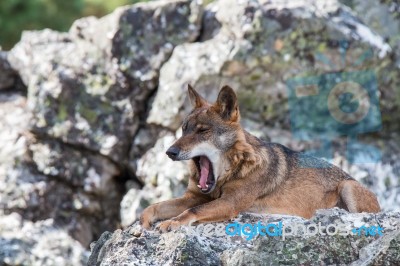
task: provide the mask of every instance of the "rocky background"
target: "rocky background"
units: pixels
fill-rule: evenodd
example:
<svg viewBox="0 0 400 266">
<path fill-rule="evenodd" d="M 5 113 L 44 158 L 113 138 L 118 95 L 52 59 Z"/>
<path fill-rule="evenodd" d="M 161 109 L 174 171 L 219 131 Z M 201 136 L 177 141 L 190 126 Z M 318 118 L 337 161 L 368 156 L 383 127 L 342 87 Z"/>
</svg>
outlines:
<svg viewBox="0 0 400 266">
<path fill-rule="evenodd" d="M 190 107 L 186 98 L 186 87 L 189 82 L 209 100 L 214 100 L 221 85 L 228 84 L 236 89 L 239 98 L 243 126 L 256 135 L 288 146 L 296 150 L 306 150 L 316 144 L 294 139 L 290 131 L 289 110 L 286 82 L 290 78 L 336 72 L 373 70 L 378 81 L 383 130 L 361 136 L 363 142 L 377 146 L 382 152 L 382 160 L 375 164 L 351 165 L 344 156 L 345 138 L 338 138 L 333 144 L 335 151 L 334 162 L 376 193 L 385 213 L 377 215 L 380 222 L 391 224 L 390 234 L 384 239 L 369 238 L 352 246 L 352 239 L 344 244 L 336 238 L 324 258 L 329 258 L 351 246 L 351 254 L 337 257 L 343 263 L 366 259 L 362 248 L 398 250 L 399 238 L 396 227 L 400 202 L 400 5 L 395 1 L 352 0 L 244 1 L 220 0 L 206 4 L 195 1 L 175 0 L 152 2 L 119 8 L 103 18 L 88 17 L 75 21 L 68 32 L 62 33 L 49 30 L 24 32 L 20 41 L 12 50 L 0 52 L 0 265 L 82 265 L 89 259 L 89 244 L 103 235 L 92 250 L 103 250 L 101 254 L 93 253 L 90 263 L 107 265 L 140 262 L 157 264 L 176 263 L 186 264 L 180 243 L 189 243 L 184 248 L 192 250 L 195 244 L 195 253 L 187 255 L 197 263 L 246 265 L 261 252 L 261 259 L 281 249 L 282 242 L 267 245 L 261 240 L 248 246 L 232 241 L 225 250 L 215 238 L 209 250 L 182 233 L 133 237 L 122 231 L 102 234 L 134 223 L 143 209 L 152 203 L 181 195 L 185 189 L 188 173 L 184 162 L 171 162 L 164 154 L 165 150 L 180 134 L 180 123 Z M 303 243 L 305 249 L 294 249 L 292 256 L 306 254 L 321 247 L 307 244 L 310 239 Z M 135 255 L 138 260 L 128 260 L 133 247 L 141 251 Z M 390 251 L 391 261 L 400 261 L 398 253 Z M 318 261 L 318 257 L 305 257 L 303 263 Z M 336 218 L 345 217 L 356 217 L 342 212 Z M 343 56 L 343 41 L 347 44 L 344 61 Z M 170 251 L 181 255 L 167 258 Z M 162 246 L 149 248 L 150 242 Z M 365 221 L 371 220 L 372 215 L 366 215 Z M 337 263 L 327 259 L 326 264 Z M 380 265 L 378 259 L 371 262 Z M 386 243 L 383 249 L 379 243 Z"/>
</svg>

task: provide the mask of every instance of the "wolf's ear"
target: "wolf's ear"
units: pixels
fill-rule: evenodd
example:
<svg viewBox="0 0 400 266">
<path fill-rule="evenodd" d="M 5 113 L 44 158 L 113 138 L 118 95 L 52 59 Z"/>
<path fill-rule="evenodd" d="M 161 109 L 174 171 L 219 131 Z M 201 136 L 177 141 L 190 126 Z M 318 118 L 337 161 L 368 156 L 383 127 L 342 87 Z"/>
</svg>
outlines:
<svg viewBox="0 0 400 266">
<path fill-rule="evenodd" d="M 240 119 L 240 115 L 237 101 L 237 97 L 233 89 L 226 85 L 220 90 L 216 103 L 215 102 L 214 106 L 216 110 L 221 116 L 224 120 L 229 120 L 233 122 L 238 122 Z"/>
<path fill-rule="evenodd" d="M 206 105 L 207 103 L 207 101 L 201 96 L 196 92 L 190 84 L 188 84 L 188 92 L 189 98 L 191 103 L 194 108 L 199 108 Z"/>
</svg>

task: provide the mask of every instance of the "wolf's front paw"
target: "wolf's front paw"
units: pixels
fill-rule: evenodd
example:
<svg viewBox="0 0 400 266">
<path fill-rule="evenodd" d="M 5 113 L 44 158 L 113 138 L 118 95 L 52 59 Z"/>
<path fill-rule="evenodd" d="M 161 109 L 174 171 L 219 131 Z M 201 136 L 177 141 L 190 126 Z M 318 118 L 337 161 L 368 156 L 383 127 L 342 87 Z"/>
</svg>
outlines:
<svg viewBox="0 0 400 266">
<path fill-rule="evenodd" d="M 156 218 L 155 215 L 155 211 L 153 206 L 148 206 L 143 212 L 140 218 L 140 223 L 143 228 L 147 230 L 150 230 L 152 225 Z"/>
<path fill-rule="evenodd" d="M 160 231 L 164 233 L 170 231 L 176 230 L 182 225 L 179 221 L 171 219 L 172 220 L 167 220 L 160 223 L 157 227 Z"/>
</svg>

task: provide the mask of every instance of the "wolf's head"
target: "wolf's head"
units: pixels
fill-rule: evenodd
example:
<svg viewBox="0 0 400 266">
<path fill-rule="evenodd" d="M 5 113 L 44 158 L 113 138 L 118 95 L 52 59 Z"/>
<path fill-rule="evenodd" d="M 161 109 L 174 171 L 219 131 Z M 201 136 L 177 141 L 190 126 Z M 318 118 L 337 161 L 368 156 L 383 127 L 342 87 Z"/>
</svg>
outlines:
<svg viewBox="0 0 400 266">
<path fill-rule="evenodd" d="M 189 98 L 194 108 L 192 112 L 184 119 L 182 127 L 182 137 L 177 140 L 166 152 L 169 157 L 173 160 L 185 160 L 192 159 L 196 166 L 199 178 L 198 186 L 202 193 L 210 193 L 215 187 L 219 177 L 224 169 L 222 169 L 222 161 L 223 154 L 230 150 L 236 143 L 242 131 L 239 123 L 240 117 L 236 94 L 230 86 L 224 86 L 220 91 L 217 100 L 214 104 L 210 104 L 202 97 L 189 85 L 188 90 Z"/>
</svg>

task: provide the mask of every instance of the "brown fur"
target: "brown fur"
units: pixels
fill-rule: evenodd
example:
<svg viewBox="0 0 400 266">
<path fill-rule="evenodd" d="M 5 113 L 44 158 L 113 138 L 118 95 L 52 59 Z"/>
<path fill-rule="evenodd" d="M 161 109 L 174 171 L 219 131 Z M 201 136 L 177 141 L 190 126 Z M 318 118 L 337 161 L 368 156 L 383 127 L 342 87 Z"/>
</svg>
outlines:
<svg viewBox="0 0 400 266">
<path fill-rule="evenodd" d="M 279 144 L 264 142 L 244 130 L 239 124 L 240 114 L 235 93 L 230 87 L 226 86 L 221 89 L 216 103 L 212 105 L 204 100 L 196 91 L 189 86 L 189 97 L 194 107 L 193 111 L 185 120 L 183 124 L 183 135 L 172 147 L 179 149 L 178 160 L 190 159 L 191 174 L 187 190 L 181 198 L 173 199 L 155 204 L 145 209 L 141 217 L 142 226 L 149 229 L 155 221 L 169 219 L 159 224 L 161 231 L 171 230 L 185 224 L 221 221 L 230 219 L 245 211 L 264 213 L 289 214 L 309 218 L 319 209 L 331 208 L 337 206 L 352 212 L 379 212 L 380 208 L 375 195 L 340 169 L 319 159 L 306 156 L 291 150 Z M 213 174 L 218 178 L 214 188 L 208 193 L 203 193 L 197 186 L 199 179 L 199 172 L 192 155 L 196 149 L 208 158 L 213 159 Z"/>
</svg>

